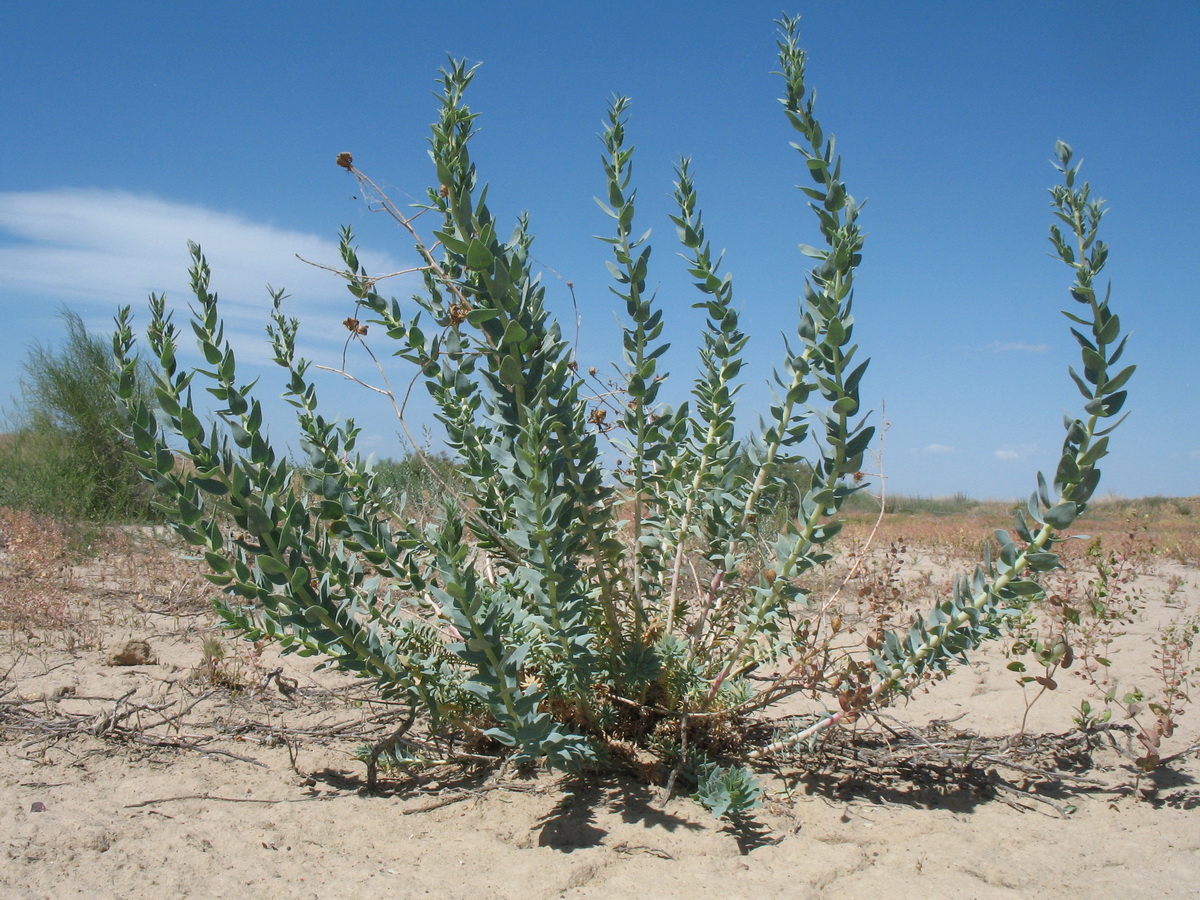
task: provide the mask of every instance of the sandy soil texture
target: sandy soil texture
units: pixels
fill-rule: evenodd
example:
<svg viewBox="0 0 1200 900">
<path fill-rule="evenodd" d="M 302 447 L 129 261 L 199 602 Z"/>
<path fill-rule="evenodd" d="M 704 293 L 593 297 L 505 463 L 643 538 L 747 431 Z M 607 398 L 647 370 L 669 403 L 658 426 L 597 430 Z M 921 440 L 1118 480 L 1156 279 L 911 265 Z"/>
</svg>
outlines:
<svg viewBox="0 0 1200 900">
<path fill-rule="evenodd" d="M 820 752 L 779 761 L 761 772 L 769 796 L 753 816 L 735 824 L 720 822 L 684 795 L 662 802 L 662 787 L 624 775 L 569 777 L 444 767 L 415 774 L 385 773 L 378 796 L 365 793 L 365 767 L 353 754 L 368 740 L 384 734 L 394 711 L 365 701 L 360 685 L 299 660 L 231 642 L 201 610 L 178 607 L 170 594 L 118 590 L 100 576 L 82 583 L 92 619 L 84 641 L 5 634 L 0 663 L 0 898 L 272 898 L 445 897 L 452 898 L 661 897 L 924 898 L 1195 897 L 1200 889 L 1199 711 L 1189 708 L 1161 751 L 1168 762 L 1152 775 L 1141 774 L 1124 751 L 1140 750 L 1126 720 L 1088 738 L 1072 732 L 1072 715 L 1092 690 L 1072 672 L 1031 708 L 1026 741 L 1009 744 L 1025 709 L 1021 690 L 998 647 L 868 728 L 858 749 L 840 740 Z M 1146 606 L 1113 646 L 1114 667 L 1151 686 L 1157 636 L 1165 622 L 1200 610 L 1200 571 L 1161 561 L 1138 581 Z M 929 561 L 910 553 L 912 572 L 929 572 Z"/>
</svg>

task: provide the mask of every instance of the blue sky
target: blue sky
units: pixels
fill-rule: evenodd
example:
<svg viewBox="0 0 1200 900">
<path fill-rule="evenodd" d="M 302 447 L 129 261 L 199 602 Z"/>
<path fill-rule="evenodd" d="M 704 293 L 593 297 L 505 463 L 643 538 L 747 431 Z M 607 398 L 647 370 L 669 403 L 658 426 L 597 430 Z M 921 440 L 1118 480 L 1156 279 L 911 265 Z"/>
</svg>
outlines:
<svg viewBox="0 0 1200 900">
<path fill-rule="evenodd" d="M 805 262 L 795 245 L 819 238 L 796 186 L 803 174 L 778 102 L 772 2 L 542 3 L 209 3 L 7 3 L 0 10 L 0 309 L 0 399 L 14 396 L 29 340 L 58 341 L 64 304 L 104 331 L 117 305 L 130 302 L 145 322 L 145 294 L 157 290 L 184 304 L 188 238 L 204 246 L 241 359 L 263 362 L 268 283 L 289 288 L 305 352 L 321 364 L 339 361 L 348 296 L 337 279 L 294 258 L 336 263 L 336 229 L 350 223 L 360 234 L 360 256 L 372 271 L 397 271 L 415 260 L 406 236 L 358 199 L 353 180 L 333 162 L 343 149 L 399 202 L 421 197 L 433 178 L 426 151 L 436 72 L 448 53 L 483 62 L 468 100 L 481 115 L 474 156 L 501 221 L 528 209 L 553 308 L 572 317 L 565 279 L 575 283 L 582 319 L 580 362 L 604 368 L 619 355 L 618 306 L 607 289 L 605 219 L 591 199 L 603 191 L 598 132 L 613 92 L 630 95 L 640 226 L 654 229 L 653 281 L 668 317 L 674 397 L 688 390 L 701 323 L 668 220 L 673 162 L 691 155 L 710 240 L 724 249 L 750 343 L 742 422 L 753 423 L 783 330 L 792 331 Z M 851 194 L 868 201 L 862 220 L 868 236 L 856 294 L 857 340 L 874 362 L 861 388 L 866 405 L 887 410 L 882 465 L 893 493 L 1011 498 L 1029 493 L 1038 469 L 1053 470 L 1062 438 L 1061 418 L 1080 402 L 1065 372 L 1076 351 L 1061 315 L 1071 272 L 1046 255 L 1054 140 L 1071 142 L 1095 191 L 1110 203 L 1105 225 L 1115 306 L 1133 336 L 1126 357 L 1140 366 L 1130 388 L 1130 419 L 1114 437 L 1102 493 L 1200 495 L 1200 363 L 1193 349 L 1200 324 L 1194 264 L 1200 256 L 1196 147 L 1200 145 L 1200 6 L 1188 3 L 1038 2 L 821 2 L 798 7 L 822 124 L 837 137 Z M 317 383 L 330 411 L 357 416 L 367 433 L 364 449 L 388 456 L 401 451 L 388 409 L 360 390 L 325 375 Z M 290 441 L 285 406 L 273 403 L 273 432 Z M 275 397 L 278 380 L 265 368 L 263 397 Z M 391 292 L 406 299 L 414 284 L 396 278 Z M 411 411 L 415 430 L 429 420 L 427 405 Z"/>
</svg>

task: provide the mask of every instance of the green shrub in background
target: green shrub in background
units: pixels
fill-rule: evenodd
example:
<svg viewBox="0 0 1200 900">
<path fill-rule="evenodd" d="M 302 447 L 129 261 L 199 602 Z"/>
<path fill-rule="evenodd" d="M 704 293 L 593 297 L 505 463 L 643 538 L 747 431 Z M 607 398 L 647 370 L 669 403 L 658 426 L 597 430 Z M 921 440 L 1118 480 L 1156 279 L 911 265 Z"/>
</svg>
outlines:
<svg viewBox="0 0 1200 900">
<path fill-rule="evenodd" d="M 391 491 L 402 503 L 409 514 L 420 520 L 426 520 L 437 516 L 443 512 L 447 503 L 453 503 L 465 490 L 465 480 L 463 474 L 448 453 L 419 450 L 408 453 L 400 459 L 386 458 L 375 461 L 372 467 L 377 487 Z"/>
<path fill-rule="evenodd" d="M 12 429 L 0 447 L 0 504 L 64 518 L 101 522 L 143 519 L 151 514 L 151 492 L 147 490 L 129 453 L 131 447 L 112 426 L 121 419 L 121 406 L 110 387 L 116 375 L 109 338 L 92 336 L 76 313 L 64 309 L 65 339 L 57 348 L 37 343 L 28 351 L 17 407 L 9 417 Z M 145 403 L 149 398 L 134 383 L 134 397 Z"/>
<path fill-rule="evenodd" d="M 1077 180 L 1069 146 L 1056 146 L 1063 186 L 1054 189 L 1054 247 L 1075 273 L 1073 321 L 1083 363 L 1071 376 L 1086 399 L 1081 416 L 1067 419 L 1061 462 L 1050 480 L 1043 477 L 1010 531 L 996 531 L 996 550 L 910 626 L 847 649 L 835 623 L 808 601 L 805 576 L 828 561 L 844 503 L 862 487 L 860 472 L 875 430 L 860 408 L 859 385 L 867 367 L 853 341 L 852 290 L 863 247 L 858 206 L 842 180 L 841 160 L 815 117 L 795 20 L 783 20 L 778 44 L 784 107 L 822 243 L 800 249 L 815 262 L 802 288 L 795 331 L 784 345 L 775 374 L 776 396 L 746 439 L 734 427 L 744 346 L 732 285 L 712 253 L 688 160 L 678 162 L 673 220 L 706 320 L 690 402 L 673 409 L 660 404 L 663 313 L 649 288 L 650 244 L 637 234 L 624 98 L 612 102 L 603 139 L 613 287 L 624 309 L 621 395 L 607 399 L 579 370 L 532 267 L 527 219 L 502 237 L 468 152 L 476 116 L 463 101 L 475 71 L 456 61 L 441 73 L 442 103 L 430 144 L 437 180 L 421 210 L 435 224 L 428 238 L 342 154 L 338 159 L 410 234 L 424 262 L 425 289 L 411 318 L 360 265 L 348 229 L 340 247 L 357 318 L 369 314 L 430 393 L 462 475 L 464 501 L 430 522 L 416 520 L 354 452 L 358 428 L 322 417 L 307 362 L 294 355 L 298 323 L 285 315 L 279 291 L 270 331 L 310 457 L 301 471 L 266 440 L 261 406 L 239 376 L 200 249 L 193 246 L 194 328 L 206 369 L 179 368 L 177 329 L 162 297 L 152 297 L 149 333 L 159 417 L 137 396 L 130 312 L 121 310 L 115 343 L 130 438 L 150 479 L 171 504 L 176 531 L 205 552 L 225 622 L 250 640 L 268 640 L 374 680 L 383 696 L 406 701 L 428 737 L 397 735 L 388 752 L 415 764 L 429 751 L 429 738 L 489 740 L 496 754 L 568 768 L 653 754 L 696 785 L 696 798 L 719 814 L 738 815 L 756 802 L 760 792 L 741 760 L 785 753 L 824 730 L 894 700 L 961 661 L 1044 593 L 1037 578 L 1058 563 L 1052 546 L 1088 504 L 1132 367 L 1110 374 L 1124 346 L 1118 319 L 1092 286 L 1108 251 L 1096 237 L 1102 207 Z M 826 700 L 829 712 L 755 747 L 742 744 L 747 719 L 797 691 Z M 215 426 L 202 424 L 189 399 L 198 380 L 222 403 Z M 794 490 L 796 515 L 763 530 L 784 492 Z M 617 441 L 622 463 L 614 470 L 603 462 L 601 437 Z M 191 465 L 180 468 L 170 447 L 178 446 Z"/>
</svg>

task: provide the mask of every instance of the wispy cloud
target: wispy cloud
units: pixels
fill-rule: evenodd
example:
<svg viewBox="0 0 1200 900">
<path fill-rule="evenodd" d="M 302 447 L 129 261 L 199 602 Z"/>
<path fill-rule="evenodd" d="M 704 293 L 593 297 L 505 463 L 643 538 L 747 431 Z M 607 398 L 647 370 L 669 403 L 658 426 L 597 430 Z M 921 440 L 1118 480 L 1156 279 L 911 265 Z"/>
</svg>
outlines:
<svg viewBox="0 0 1200 900">
<path fill-rule="evenodd" d="M 1050 350 L 1050 344 L 1032 344 L 1025 342 L 997 342 L 990 343 L 990 349 L 996 353 L 1009 353 L 1013 352 L 1034 353 L 1044 353 Z"/>
<path fill-rule="evenodd" d="M 1024 460 L 1029 458 L 1037 452 L 1038 448 L 1038 444 L 1021 444 L 1017 445 L 1005 445 L 995 450 L 993 455 L 997 459 L 1004 462 L 1008 462 Z"/>
<path fill-rule="evenodd" d="M 265 285 L 287 288 L 289 311 L 303 321 L 301 336 L 306 343 L 326 348 L 346 336 L 320 322 L 338 323 L 347 314 L 346 291 L 336 276 L 299 261 L 296 255 L 329 265 L 340 261 L 335 241 L 254 221 L 237 215 L 120 191 L 62 189 L 48 191 L 0 193 L 0 289 L 6 297 L 27 297 L 26 309 L 43 310 L 51 318 L 63 303 L 76 310 L 86 321 L 107 324 L 118 305 L 132 304 L 137 312 L 148 294 L 164 292 L 182 304 L 190 293 L 187 276 L 189 239 L 200 244 L 213 271 L 212 289 L 219 294 L 228 334 L 236 345 L 262 347 L 262 335 L 271 303 Z M 363 249 L 358 255 L 369 271 L 383 273 L 405 268 L 391 257 Z M 387 293 L 407 297 L 413 284 L 393 283 Z"/>
<path fill-rule="evenodd" d="M 936 443 L 931 443 L 920 449 L 920 453 L 928 455 L 943 455 L 957 453 L 958 449 L 952 446 Z"/>
</svg>

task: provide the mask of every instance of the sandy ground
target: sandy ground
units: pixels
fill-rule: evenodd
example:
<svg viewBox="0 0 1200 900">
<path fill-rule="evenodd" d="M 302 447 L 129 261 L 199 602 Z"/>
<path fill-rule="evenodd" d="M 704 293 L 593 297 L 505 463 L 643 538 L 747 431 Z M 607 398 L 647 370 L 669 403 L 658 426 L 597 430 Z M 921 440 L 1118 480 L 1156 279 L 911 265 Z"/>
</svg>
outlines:
<svg viewBox="0 0 1200 900">
<path fill-rule="evenodd" d="M 1080 782 L 1045 783 L 1005 768 L 1000 774 L 1019 791 L 994 791 L 969 780 L 932 785 L 897 777 L 878 784 L 844 782 L 800 758 L 763 772 L 767 802 L 738 827 L 717 821 L 685 796 L 660 803 L 661 788 L 621 776 L 574 778 L 445 769 L 386 779 L 380 796 L 364 794 L 364 765 L 351 756 L 367 734 L 382 734 L 378 708 L 349 700 L 354 684 L 296 661 L 231 649 L 214 661 L 211 622 L 203 615 L 161 607 L 163 598 L 97 591 L 92 604 L 97 629 L 85 648 L 4 638 L 0 688 L 0 898 L 344 898 L 373 897 L 554 898 L 559 897 L 1052 898 L 1196 897 L 1200 886 L 1200 761 L 1186 753 L 1148 779 L 1100 739 Z M 951 728 L 996 737 L 1014 733 L 1025 705 L 1004 657 L 994 650 L 892 714 L 902 723 L 954 720 Z M 1157 627 L 1174 616 L 1200 609 L 1200 572 L 1165 563 L 1139 583 L 1151 601 L 1114 650 L 1122 670 L 1146 681 Z M 1079 678 L 1065 678 L 1061 688 L 1036 703 L 1028 721 L 1030 734 L 1065 733 L 1087 688 Z M 147 641 L 154 662 L 111 666 L 110 655 L 131 638 Z M 1200 713 L 1191 708 L 1163 752 L 1185 750 L 1200 736 Z M 289 697 L 263 678 L 279 664 L 298 687 Z M 1039 792 L 1070 814 L 1035 799 Z M 221 679 L 245 686 L 232 694 Z"/>
</svg>

